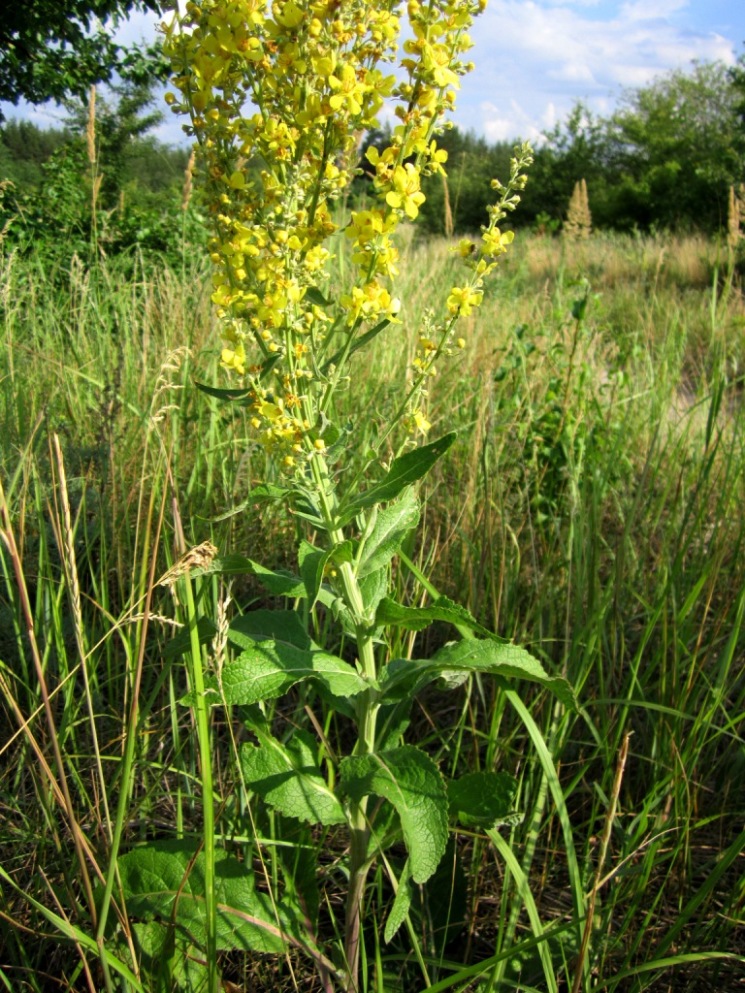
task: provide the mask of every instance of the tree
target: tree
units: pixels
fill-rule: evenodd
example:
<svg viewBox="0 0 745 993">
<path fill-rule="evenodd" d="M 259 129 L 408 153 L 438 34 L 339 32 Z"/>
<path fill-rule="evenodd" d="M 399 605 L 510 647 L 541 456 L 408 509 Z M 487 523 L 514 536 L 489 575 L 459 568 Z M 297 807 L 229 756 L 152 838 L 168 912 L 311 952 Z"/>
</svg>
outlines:
<svg viewBox="0 0 745 993">
<path fill-rule="evenodd" d="M 43 179 L 42 164 L 69 140 L 69 133 L 58 129 L 43 129 L 28 121 L 18 121 L 10 120 L 0 127 L 0 181 L 9 180 L 19 188 L 28 189 L 40 183 Z"/>
<path fill-rule="evenodd" d="M 714 230 L 726 224 L 729 186 L 742 180 L 744 163 L 741 142 L 738 95 L 730 70 L 721 62 L 695 64 L 690 72 L 674 71 L 627 95 L 623 106 L 610 120 L 608 130 L 610 153 L 618 179 L 616 187 L 617 209 L 623 209 L 641 228 L 653 223 L 666 228 L 687 227 Z"/>
<path fill-rule="evenodd" d="M 16 105 L 22 97 L 34 105 L 52 99 L 59 101 L 72 94 L 82 96 L 92 84 L 111 80 L 115 74 L 136 84 L 168 74 L 158 46 L 126 49 L 114 42 L 109 29 L 122 21 L 134 10 L 162 11 L 167 5 L 165 0 L 27 0 L 3 3 L 0 15 L 0 100 Z"/>
<path fill-rule="evenodd" d="M 535 219 L 540 214 L 548 215 L 556 221 L 564 219 L 569 201 L 576 184 L 584 178 L 592 192 L 592 212 L 596 226 L 602 227 L 610 222 L 607 209 L 608 186 L 613 183 L 608 158 L 607 121 L 595 116 L 582 101 L 575 104 L 567 119 L 545 134 L 546 143 L 537 149 L 521 209 L 523 218 Z"/>
<path fill-rule="evenodd" d="M 160 111 L 151 109 L 154 99 L 152 84 L 138 84 L 127 82 L 110 87 L 108 94 L 95 100 L 94 137 L 97 165 L 102 171 L 101 197 L 103 205 L 112 206 L 124 185 L 131 177 L 131 161 L 135 153 L 141 150 L 145 134 L 162 121 L 163 115 Z M 89 102 L 67 100 L 66 104 L 70 113 L 65 124 L 70 132 L 84 140 L 91 124 Z"/>
</svg>

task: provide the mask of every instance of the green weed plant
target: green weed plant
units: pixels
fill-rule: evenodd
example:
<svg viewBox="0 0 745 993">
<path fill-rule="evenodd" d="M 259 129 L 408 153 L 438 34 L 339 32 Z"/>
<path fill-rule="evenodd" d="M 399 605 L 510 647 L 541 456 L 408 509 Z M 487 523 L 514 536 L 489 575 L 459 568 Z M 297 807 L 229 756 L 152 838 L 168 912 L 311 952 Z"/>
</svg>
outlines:
<svg viewBox="0 0 745 993">
<path fill-rule="evenodd" d="M 439 678 L 457 686 L 476 673 L 533 680 L 571 705 L 571 689 L 526 651 L 485 630 L 463 607 L 440 595 L 410 606 L 394 596 L 393 565 L 421 516 L 416 485 L 451 448 L 455 434 L 420 443 L 431 427 L 425 411 L 427 388 L 439 365 L 465 343 L 455 329 L 483 301 L 483 286 L 513 237 L 497 226 L 517 204 L 531 156 L 527 145 L 516 152 L 507 186 L 492 182 L 497 198 L 478 241 L 459 245 L 463 275 L 424 316 L 408 385 L 390 422 L 373 437 L 359 467 L 346 456 L 360 432 L 354 414 L 343 420 L 337 409 L 337 395 L 355 387 L 349 360 L 383 334 L 396 334 L 401 304 L 394 291 L 398 254 L 393 235 L 401 220 L 414 220 L 424 199 L 419 177 L 445 171 L 436 138 L 454 101 L 476 4 L 441 2 L 407 7 L 413 38 L 405 42 L 400 81 L 382 68 L 396 57 L 401 27 L 398 4 L 284 2 L 268 10 L 247 3 L 191 3 L 167 34 L 179 96 L 169 96 L 174 111 L 188 111 L 198 144 L 213 222 L 213 296 L 225 341 L 221 364 L 237 376 L 235 387 L 205 391 L 247 408 L 256 437 L 280 469 L 264 496 L 283 501 L 307 532 L 298 545 L 296 572 L 284 574 L 204 545 L 182 566 L 187 573 L 254 574 L 270 594 L 290 602 L 282 609 L 249 611 L 231 622 L 226 635 L 235 652 L 216 673 L 204 671 L 189 577 L 184 583 L 191 623 L 190 696 L 199 743 L 204 825 L 203 844 L 149 843 L 119 858 L 118 869 L 129 910 L 143 917 L 169 917 L 202 937 L 209 993 L 218 993 L 217 950 L 244 948 L 281 954 L 289 944 L 311 956 L 325 989 L 359 992 L 367 879 L 381 859 L 395 896 L 383 932 L 388 943 L 409 917 L 414 886 L 433 878 L 447 849 L 450 820 L 491 827 L 514 814 L 515 781 L 503 773 L 473 773 L 448 782 L 426 750 L 404 741 L 414 694 Z M 257 890 L 251 867 L 218 843 L 211 769 L 210 712 L 219 706 L 250 735 L 238 750 L 243 789 L 261 798 L 270 814 L 293 822 L 289 854 L 281 860 L 283 897 L 273 903 Z M 316 933 L 323 888 L 302 854 L 318 829 L 332 830 L 346 830 L 346 905 L 339 954 Z M 390 96 L 399 121 L 385 149 L 369 148 L 366 167 L 374 172 L 375 205 L 344 217 L 338 209 L 357 172 L 358 134 L 379 126 L 377 115 Z M 424 659 L 401 654 L 401 631 L 420 632 L 436 622 L 453 625 L 467 636 Z M 295 720 L 277 721 L 289 692 L 296 698 L 321 705 L 315 734 Z M 330 274 L 341 231 L 351 244 L 350 272 L 340 292 Z M 322 730 L 334 719 L 349 723 L 342 751 L 332 755 Z M 402 841 L 408 858 L 397 868 L 386 853 Z M 263 167 L 258 176 L 243 165 L 260 157 Z"/>
</svg>

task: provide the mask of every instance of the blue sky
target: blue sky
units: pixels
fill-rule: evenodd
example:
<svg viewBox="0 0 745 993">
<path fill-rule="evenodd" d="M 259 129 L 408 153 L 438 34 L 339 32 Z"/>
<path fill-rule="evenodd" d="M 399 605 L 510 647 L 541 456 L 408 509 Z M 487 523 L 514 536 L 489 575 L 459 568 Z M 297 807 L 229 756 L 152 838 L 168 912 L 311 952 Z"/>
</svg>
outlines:
<svg viewBox="0 0 745 993">
<path fill-rule="evenodd" d="M 541 132 L 564 119 L 577 100 L 584 100 L 595 113 L 605 114 L 611 112 L 625 88 L 641 87 L 666 70 L 690 67 L 693 60 L 733 63 L 745 49 L 745 0 L 524 0 L 490 0 L 487 10 L 477 21 L 472 32 L 475 45 L 469 56 L 476 64 L 476 70 L 463 80 L 454 122 L 493 141 L 522 137 L 540 141 Z M 122 42 L 153 38 L 155 18 L 138 14 L 118 32 Z M 48 127 L 61 116 L 54 108 L 4 108 L 9 116 L 26 116 Z M 168 114 L 157 136 L 173 144 L 183 142 L 179 123 Z"/>
<path fill-rule="evenodd" d="M 641 87 L 666 70 L 689 67 L 692 61 L 721 60 L 731 65 L 745 48 L 745 0 L 544 0 L 492 0 L 474 32 L 475 46 L 472 56 L 477 68 L 464 84 L 458 109 L 459 123 L 495 141 L 519 136 L 534 139 L 565 116 L 577 100 L 584 100 L 594 112 L 610 113 L 625 88 Z"/>
</svg>

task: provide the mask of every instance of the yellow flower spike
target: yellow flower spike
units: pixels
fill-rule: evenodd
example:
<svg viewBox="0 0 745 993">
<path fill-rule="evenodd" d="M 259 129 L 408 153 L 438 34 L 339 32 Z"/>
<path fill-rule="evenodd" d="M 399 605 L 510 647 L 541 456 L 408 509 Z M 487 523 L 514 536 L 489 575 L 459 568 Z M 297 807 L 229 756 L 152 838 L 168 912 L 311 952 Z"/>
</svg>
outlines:
<svg viewBox="0 0 745 993">
<path fill-rule="evenodd" d="M 325 348 L 324 337 L 339 332 L 339 294 L 324 267 L 332 257 L 328 240 L 337 229 L 336 205 L 354 177 L 358 132 L 376 126 L 375 116 L 389 95 L 398 103 L 399 122 L 386 149 L 368 151 L 367 158 L 379 204 L 366 211 L 354 211 L 345 229 L 354 271 L 342 302 L 346 327 L 397 320 L 401 306 L 387 280 L 396 273 L 398 255 L 391 236 L 402 219 L 415 219 L 424 201 L 420 176 L 442 172 L 448 155 L 435 141 L 464 69 L 457 55 L 468 47 L 467 31 L 479 0 L 407 0 L 412 29 L 403 59 L 404 79 L 381 70 L 396 54 L 400 24 L 398 7 L 359 0 L 195 0 L 165 40 L 175 70 L 173 105 L 192 113 L 191 130 L 200 140 L 204 173 L 212 178 L 207 209 L 216 238 L 208 249 L 217 271 L 212 290 L 223 333 L 223 365 L 236 373 L 247 368 L 258 379 L 267 353 L 278 357 L 252 412 L 263 445 L 279 459 L 297 458 L 312 445 L 311 427 L 296 420 L 301 408 L 314 411 L 322 385 L 316 374 L 315 349 Z M 424 329 L 416 358 L 425 377 L 435 354 L 449 354 L 451 322 Z M 475 250 L 460 253 L 487 271 L 508 243 L 493 228 Z M 454 287 L 447 298 L 451 317 L 469 314 L 481 299 L 478 272 L 469 287 Z M 260 174 L 238 163 L 263 160 Z M 244 350 L 255 340 L 256 355 L 244 362 Z"/>
</svg>

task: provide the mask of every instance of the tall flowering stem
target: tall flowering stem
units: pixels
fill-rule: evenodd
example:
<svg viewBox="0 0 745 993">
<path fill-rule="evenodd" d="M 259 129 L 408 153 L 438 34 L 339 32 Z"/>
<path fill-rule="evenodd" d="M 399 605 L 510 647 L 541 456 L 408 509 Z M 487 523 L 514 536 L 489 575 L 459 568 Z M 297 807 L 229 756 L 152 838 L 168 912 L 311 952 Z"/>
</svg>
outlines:
<svg viewBox="0 0 745 993">
<path fill-rule="evenodd" d="M 356 638 L 357 672 L 370 688 L 355 697 L 358 736 L 352 759 L 377 754 L 378 682 L 386 657 L 375 616 L 380 597 L 366 592 L 359 569 L 363 547 L 373 528 L 378 506 L 356 500 L 344 471 L 343 436 L 334 426 L 335 398 L 352 354 L 380 333 L 396 334 L 401 304 L 395 292 L 398 255 L 394 239 L 400 223 L 414 221 L 424 200 L 421 178 L 444 171 L 447 154 L 436 143 L 454 106 L 460 79 L 471 67 L 462 57 L 472 44 L 468 32 L 485 0 L 409 0 L 405 7 L 395 0 L 196 0 L 163 28 L 174 70 L 174 91 L 166 97 L 175 112 L 188 115 L 187 131 L 195 138 L 212 221 L 213 300 L 222 332 L 221 362 L 248 401 L 256 440 L 276 460 L 296 509 L 312 522 L 316 542 L 328 551 L 323 578 L 341 603 L 346 627 Z M 422 406 L 438 364 L 463 346 L 456 324 L 482 303 L 484 282 L 513 238 L 497 225 L 518 202 L 531 152 L 525 145 L 516 154 L 507 186 L 494 182 L 496 201 L 477 241 L 462 242 L 456 249 L 464 263 L 464 276 L 423 319 L 408 392 L 378 444 L 397 428 L 406 429 L 410 448 L 430 427 Z M 344 989 L 358 991 L 361 908 L 371 857 L 367 798 L 351 793 L 346 805 L 350 842 Z M 378 127 L 384 107 L 395 116 L 387 147 L 369 149 L 363 162 L 358 154 L 363 134 Z M 371 206 L 344 213 L 345 195 L 361 170 L 369 175 L 373 193 Z M 342 290 L 334 287 L 329 268 L 342 231 L 353 265 Z"/>
<path fill-rule="evenodd" d="M 413 37 L 404 43 L 397 74 L 385 71 L 398 55 L 403 12 L 394 0 L 262 3 L 252 0 L 204 0 L 188 4 L 184 15 L 167 27 L 167 49 L 174 63 L 178 93 L 167 96 L 175 111 L 189 114 L 207 186 L 214 233 L 211 244 L 215 303 L 225 337 L 221 361 L 253 390 L 253 424 L 260 442 L 278 458 L 285 471 L 307 473 L 307 462 L 325 449 L 323 412 L 329 411 L 339 379 L 337 356 L 348 356 L 357 338 L 375 326 L 396 323 L 400 305 L 391 285 L 397 274 L 394 233 L 401 220 L 414 220 L 424 199 L 420 177 L 442 171 L 447 155 L 435 142 L 454 103 L 460 76 L 470 68 L 460 57 L 472 45 L 467 31 L 483 4 L 477 0 L 437 0 L 423 5 L 413 0 L 406 6 Z M 395 109 L 397 123 L 387 149 L 369 149 L 365 168 L 373 172 L 375 206 L 340 217 L 336 207 L 359 170 L 358 149 L 362 134 L 381 125 L 378 116 L 387 100 Z M 330 239 L 341 226 L 350 242 L 354 267 L 352 285 L 335 301 L 326 300 Z M 447 306 L 451 315 L 467 314 L 480 300 L 478 289 L 454 287 Z M 492 224 L 480 251 L 483 276 L 494 248 L 504 249 Z M 420 361 L 432 350 L 424 333 Z M 407 415 L 416 414 L 416 396 L 412 396 Z M 445 331 L 443 346 L 450 346 L 452 336 Z"/>
</svg>

